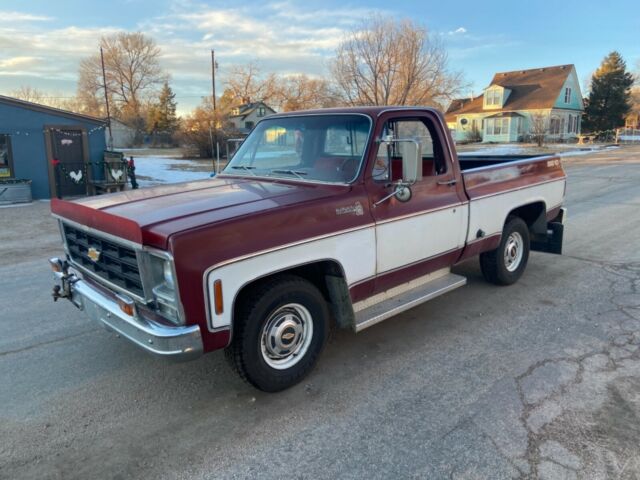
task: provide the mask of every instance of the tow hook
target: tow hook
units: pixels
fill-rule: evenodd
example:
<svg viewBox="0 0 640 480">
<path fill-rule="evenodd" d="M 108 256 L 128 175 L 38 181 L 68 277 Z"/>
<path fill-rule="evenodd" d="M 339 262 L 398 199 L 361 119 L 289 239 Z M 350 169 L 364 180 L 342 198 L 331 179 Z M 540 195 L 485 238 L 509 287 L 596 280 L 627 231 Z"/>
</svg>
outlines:
<svg viewBox="0 0 640 480">
<path fill-rule="evenodd" d="M 53 271 L 55 276 L 61 281 L 61 285 L 56 284 L 53 288 L 52 296 L 55 303 L 60 298 L 72 298 L 71 285 L 78 280 L 74 275 L 69 273 L 68 269 L 69 267 L 68 263 L 57 258 L 51 258 L 49 262 Z"/>
<path fill-rule="evenodd" d="M 55 303 L 60 298 L 67 298 L 68 296 L 67 294 L 63 293 L 61 294 L 62 287 L 59 285 L 55 285 L 53 288 L 52 296 Z"/>
</svg>

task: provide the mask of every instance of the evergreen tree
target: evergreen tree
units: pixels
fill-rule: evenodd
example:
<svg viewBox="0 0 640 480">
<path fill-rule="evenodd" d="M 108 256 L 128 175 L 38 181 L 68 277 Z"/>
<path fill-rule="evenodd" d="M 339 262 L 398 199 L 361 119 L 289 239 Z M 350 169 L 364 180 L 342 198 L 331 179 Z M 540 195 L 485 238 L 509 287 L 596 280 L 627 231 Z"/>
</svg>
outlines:
<svg viewBox="0 0 640 480">
<path fill-rule="evenodd" d="M 176 108 L 177 104 L 175 100 L 175 94 L 172 90 L 167 81 L 165 81 L 158 97 L 158 101 L 149 110 L 147 123 L 149 132 L 160 132 L 161 134 L 172 135 L 178 127 L 178 119 L 176 115 Z"/>
<path fill-rule="evenodd" d="M 634 78 L 626 69 L 626 63 L 618 52 L 612 51 L 603 61 L 592 77 L 590 93 L 585 110 L 585 117 L 583 123 L 584 130 L 593 132 L 610 130 L 624 125 L 624 118 L 631 108 L 630 89 L 634 82 Z"/>
</svg>

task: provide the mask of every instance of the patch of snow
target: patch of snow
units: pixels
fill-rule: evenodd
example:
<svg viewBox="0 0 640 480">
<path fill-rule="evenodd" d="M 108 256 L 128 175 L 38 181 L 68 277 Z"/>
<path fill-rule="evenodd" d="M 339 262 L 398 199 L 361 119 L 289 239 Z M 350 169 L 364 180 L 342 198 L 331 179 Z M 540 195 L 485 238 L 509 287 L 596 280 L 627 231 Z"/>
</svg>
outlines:
<svg viewBox="0 0 640 480">
<path fill-rule="evenodd" d="M 170 183 L 176 183 L 204 179 L 209 178 L 213 170 L 212 166 L 208 168 L 201 162 L 190 160 L 182 160 L 169 157 L 157 156 L 151 157 L 139 157 L 135 158 L 136 176 L 148 178 L 137 179 L 141 187 Z"/>
<path fill-rule="evenodd" d="M 540 152 L 537 147 L 508 144 L 500 144 L 492 146 L 481 147 L 476 150 L 468 151 L 463 150 L 459 152 L 460 156 L 470 155 L 489 156 L 528 155 L 536 155 L 540 156 L 549 155 L 558 155 L 563 157 L 585 155 L 606 149 L 619 148 L 616 146 L 604 146 L 600 145 L 590 146 L 581 146 L 573 144 L 549 144 L 545 146 L 548 152 Z"/>
<path fill-rule="evenodd" d="M 500 155 L 522 155 L 530 153 L 530 148 L 524 147 L 523 146 L 504 144 L 506 145 L 497 145 L 485 148 L 481 148 L 477 150 L 469 151 L 462 151 L 458 154 L 463 155 L 485 155 L 489 156 Z"/>
</svg>

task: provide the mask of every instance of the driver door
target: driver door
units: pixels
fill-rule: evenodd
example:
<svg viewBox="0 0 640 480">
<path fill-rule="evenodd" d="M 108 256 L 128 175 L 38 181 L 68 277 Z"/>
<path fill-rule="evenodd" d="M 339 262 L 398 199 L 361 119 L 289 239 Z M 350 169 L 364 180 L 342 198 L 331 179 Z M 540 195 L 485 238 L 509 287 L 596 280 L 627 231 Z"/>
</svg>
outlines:
<svg viewBox="0 0 640 480">
<path fill-rule="evenodd" d="M 380 141 L 375 159 L 370 164 L 366 181 L 376 228 L 376 274 L 375 291 L 380 292 L 452 264 L 457 260 L 464 246 L 468 215 L 468 205 L 459 176 L 453 168 L 448 152 L 444 147 L 440 130 L 435 127 L 435 116 L 426 112 L 394 114 L 390 112 L 384 120 L 379 122 L 376 134 L 379 139 L 390 135 L 395 139 L 402 139 L 406 142 L 388 144 Z M 411 198 L 404 202 L 393 196 L 383 201 L 393 190 L 392 184 L 402 179 L 402 159 L 403 149 L 412 145 L 405 140 L 418 141 L 423 173 L 411 187 Z"/>
</svg>

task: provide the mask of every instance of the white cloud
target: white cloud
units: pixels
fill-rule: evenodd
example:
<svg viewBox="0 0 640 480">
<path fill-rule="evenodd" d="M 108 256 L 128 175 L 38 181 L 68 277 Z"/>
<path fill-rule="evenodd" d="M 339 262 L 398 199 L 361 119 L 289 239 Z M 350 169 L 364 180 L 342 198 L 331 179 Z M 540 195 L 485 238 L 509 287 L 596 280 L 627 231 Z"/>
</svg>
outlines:
<svg viewBox="0 0 640 480">
<path fill-rule="evenodd" d="M 345 6 L 333 9 L 315 9 L 296 2 L 279 0 L 259 5 L 230 6 L 220 8 L 189 0 L 174 0 L 167 10 L 142 21 L 134 28 L 154 38 L 162 50 L 161 64 L 170 73 L 179 102 L 193 105 L 199 101 L 198 96 L 208 95 L 210 91 L 210 50 L 214 48 L 220 65 L 218 88 L 222 91 L 224 79 L 231 65 L 257 61 L 263 71 L 284 74 L 304 72 L 311 75 L 325 74 L 328 60 L 347 31 L 353 29 L 374 10 Z M 66 92 L 73 95 L 80 59 L 97 52 L 99 37 L 124 30 L 116 26 L 96 27 L 65 23 L 43 23 L 48 17 L 12 12 L 13 18 L 21 23 L 17 25 L 7 22 L 0 23 L 0 78 L 13 77 L 13 84 L 4 83 L 0 90 L 10 90 L 22 76 L 24 84 L 47 82 L 66 82 Z"/>
<path fill-rule="evenodd" d="M 7 69 L 14 69 L 23 68 L 35 65 L 38 61 L 38 57 L 26 56 L 17 56 L 4 59 L 0 59 L 0 68 Z"/>
<path fill-rule="evenodd" d="M 0 10 L 0 17 L 3 23 L 20 22 L 37 22 L 50 21 L 54 19 L 51 17 L 31 14 L 14 11 L 4 11 Z"/>
<path fill-rule="evenodd" d="M 460 27 L 455 30 L 449 31 L 448 34 L 451 35 L 458 35 L 467 33 L 467 29 L 463 27 Z"/>
</svg>

